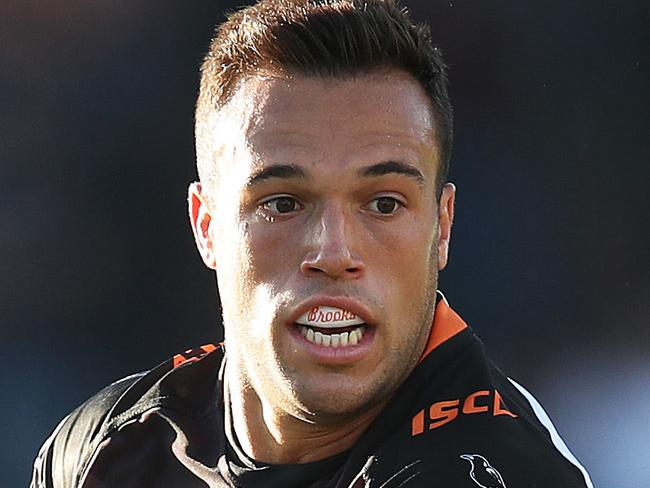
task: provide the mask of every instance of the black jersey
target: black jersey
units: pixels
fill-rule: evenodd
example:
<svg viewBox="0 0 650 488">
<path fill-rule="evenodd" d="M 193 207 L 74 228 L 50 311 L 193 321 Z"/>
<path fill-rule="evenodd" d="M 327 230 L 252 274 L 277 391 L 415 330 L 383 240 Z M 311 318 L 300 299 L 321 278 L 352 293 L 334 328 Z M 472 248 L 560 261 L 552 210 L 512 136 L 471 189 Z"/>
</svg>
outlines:
<svg viewBox="0 0 650 488">
<path fill-rule="evenodd" d="M 207 346 L 187 352 L 149 371 L 122 379 L 101 391 L 63 420 L 41 449 L 34 465 L 31 488 L 265 487 L 358 488 L 436 487 L 473 488 L 576 488 L 593 487 L 588 475 L 564 444 L 540 404 L 521 386 L 504 375 L 488 358 L 478 337 L 442 299 L 437 304 L 431 336 L 420 362 L 389 403 L 350 450 L 320 461 L 293 465 L 268 465 L 249 458 L 241 449 L 229 421 L 228 405 L 223 404 L 221 372 L 225 359 L 223 347 Z"/>
</svg>

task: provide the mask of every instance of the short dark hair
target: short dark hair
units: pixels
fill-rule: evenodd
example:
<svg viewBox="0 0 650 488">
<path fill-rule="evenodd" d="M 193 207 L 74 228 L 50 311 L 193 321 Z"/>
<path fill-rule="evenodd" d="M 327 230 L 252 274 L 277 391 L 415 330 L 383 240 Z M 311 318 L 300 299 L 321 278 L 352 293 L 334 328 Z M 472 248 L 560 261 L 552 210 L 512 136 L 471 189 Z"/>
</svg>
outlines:
<svg viewBox="0 0 650 488">
<path fill-rule="evenodd" d="M 413 76 L 423 87 L 430 101 L 436 125 L 435 130 L 440 156 L 440 166 L 437 181 L 439 191 L 448 176 L 453 136 L 453 117 L 451 104 L 448 96 L 446 67 L 439 49 L 432 44 L 429 26 L 412 22 L 407 10 L 395 0 L 261 0 L 255 4 L 232 13 L 217 29 L 201 68 L 200 91 L 196 106 L 197 152 L 201 174 L 200 127 L 211 111 L 219 110 L 234 94 L 243 80 L 256 74 L 271 75 L 300 75 L 327 78 L 340 78 L 392 69 L 402 70 Z"/>
</svg>

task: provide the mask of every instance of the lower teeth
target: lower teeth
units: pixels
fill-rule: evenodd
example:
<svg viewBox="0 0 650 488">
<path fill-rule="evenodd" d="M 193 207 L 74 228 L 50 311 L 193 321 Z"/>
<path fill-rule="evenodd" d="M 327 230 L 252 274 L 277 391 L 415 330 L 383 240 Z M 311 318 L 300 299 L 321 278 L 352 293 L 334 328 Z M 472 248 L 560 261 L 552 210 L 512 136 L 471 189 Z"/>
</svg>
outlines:
<svg viewBox="0 0 650 488">
<path fill-rule="evenodd" d="M 319 332 L 314 332 L 314 330 L 305 326 L 299 326 L 300 334 L 309 341 L 317 345 L 321 345 L 325 347 L 331 347 L 335 348 L 352 346 L 358 344 L 363 336 L 365 327 L 363 326 L 357 328 L 349 332 L 326 334 Z"/>
</svg>

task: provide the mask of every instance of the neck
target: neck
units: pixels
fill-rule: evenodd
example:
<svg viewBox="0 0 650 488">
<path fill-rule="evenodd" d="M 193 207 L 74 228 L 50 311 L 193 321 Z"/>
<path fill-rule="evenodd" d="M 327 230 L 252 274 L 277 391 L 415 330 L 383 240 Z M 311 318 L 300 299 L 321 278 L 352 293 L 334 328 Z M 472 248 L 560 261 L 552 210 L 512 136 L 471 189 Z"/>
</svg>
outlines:
<svg viewBox="0 0 650 488">
<path fill-rule="evenodd" d="M 258 395 L 253 388 L 244 386 L 234 377 L 229 375 L 227 364 L 224 389 L 229 406 L 225 410 L 230 412 L 232 427 L 242 449 L 246 455 L 257 461 L 272 464 L 301 464 L 325 459 L 350 449 L 381 411 L 386 403 L 379 404 L 358 414 L 330 416 L 324 416 L 295 413 L 273 406 Z"/>
</svg>

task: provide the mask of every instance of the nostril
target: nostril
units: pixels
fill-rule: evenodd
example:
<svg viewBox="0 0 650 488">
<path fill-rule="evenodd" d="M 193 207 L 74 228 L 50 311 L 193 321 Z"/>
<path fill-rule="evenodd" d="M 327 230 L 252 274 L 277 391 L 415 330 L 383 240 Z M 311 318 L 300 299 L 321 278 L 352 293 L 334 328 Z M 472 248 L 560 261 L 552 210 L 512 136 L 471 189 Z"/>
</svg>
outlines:
<svg viewBox="0 0 650 488">
<path fill-rule="evenodd" d="M 303 262 L 300 268 L 302 273 L 314 276 L 321 275 L 323 274 L 338 279 L 345 279 L 358 278 L 362 272 L 362 268 L 359 266 L 347 266 L 339 261 L 337 260 L 323 260 L 321 259 L 314 262 Z"/>
</svg>

